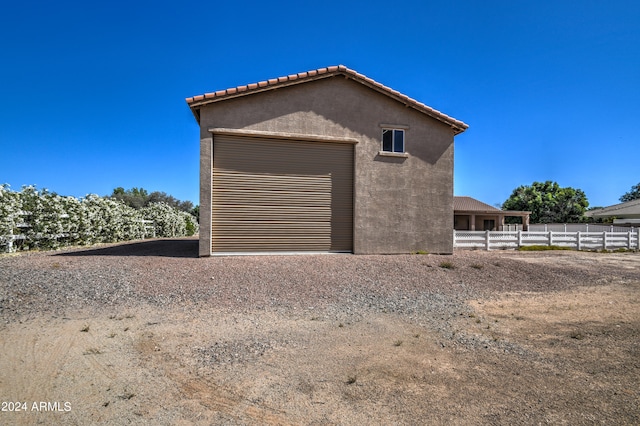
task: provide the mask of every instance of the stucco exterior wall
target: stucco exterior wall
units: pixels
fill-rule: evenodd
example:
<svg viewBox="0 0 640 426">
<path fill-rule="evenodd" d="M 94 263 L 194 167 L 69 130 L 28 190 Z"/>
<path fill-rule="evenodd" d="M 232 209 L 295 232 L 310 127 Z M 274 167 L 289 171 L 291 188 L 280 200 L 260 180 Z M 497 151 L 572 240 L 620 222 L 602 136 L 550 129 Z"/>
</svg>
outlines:
<svg viewBox="0 0 640 426">
<path fill-rule="evenodd" d="M 329 78 L 227 100 L 203 106 L 200 113 L 201 135 L 201 210 L 210 203 L 211 128 L 225 128 L 352 138 L 360 141 L 355 145 L 354 202 L 354 254 L 405 253 L 422 250 L 434 253 L 453 253 L 453 131 L 446 125 L 369 88 L 340 76 Z M 382 124 L 406 126 L 405 141 L 406 158 L 380 156 Z M 201 213 L 202 220 L 209 218 L 208 222 L 201 221 L 201 233 L 208 232 L 205 223 L 210 223 L 210 213 Z"/>
<path fill-rule="evenodd" d="M 211 177 L 212 171 L 212 147 L 213 139 L 210 134 L 208 137 L 201 137 L 200 144 L 200 192 L 199 197 L 200 201 L 199 218 L 199 256 L 203 257 L 211 255 L 212 221 L 212 181 Z"/>
</svg>

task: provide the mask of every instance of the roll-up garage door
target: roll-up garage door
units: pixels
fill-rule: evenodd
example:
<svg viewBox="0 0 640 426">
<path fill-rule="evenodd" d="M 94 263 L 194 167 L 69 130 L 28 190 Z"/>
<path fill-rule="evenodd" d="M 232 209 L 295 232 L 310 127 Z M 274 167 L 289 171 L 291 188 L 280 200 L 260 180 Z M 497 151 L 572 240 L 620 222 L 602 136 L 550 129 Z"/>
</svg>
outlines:
<svg viewBox="0 0 640 426">
<path fill-rule="evenodd" d="M 348 143 L 317 142 L 222 135 L 215 135 L 213 149 L 212 216 L 212 253 L 250 252 L 353 251 L 353 145 Z"/>
</svg>

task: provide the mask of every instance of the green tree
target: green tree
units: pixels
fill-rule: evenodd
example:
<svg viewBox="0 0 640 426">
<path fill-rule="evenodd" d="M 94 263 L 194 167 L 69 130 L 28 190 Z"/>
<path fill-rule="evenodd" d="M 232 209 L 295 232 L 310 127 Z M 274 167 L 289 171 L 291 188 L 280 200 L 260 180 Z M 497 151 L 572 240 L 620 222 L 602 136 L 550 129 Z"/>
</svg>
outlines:
<svg viewBox="0 0 640 426">
<path fill-rule="evenodd" d="M 187 212 L 191 212 L 194 207 L 192 201 L 183 201 L 179 200 L 172 196 L 165 193 L 165 192 L 156 191 L 149 194 L 148 204 L 153 203 L 163 202 L 179 210 Z"/>
<path fill-rule="evenodd" d="M 109 198 L 120 200 L 127 205 L 136 209 L 147 207 L 154 203 L 164 203 L 179 210 L 190 213 L 193 211 L 194 207 L 192 201 L 182 201 L 164 192 L 156 191 L 149 193 L 146 189 L 136 187 L 126 190 L 122 186 L 114 189 L 112 194 Z"/>
<path fill-rule="evenodd" d="M 631 201 L 636 199 L 640 199 L 640 183 L 639 183 L 634 186 L 632 186 L 631 190 L 623 195 L 618 199 L 622 202 L 626 202 Z"/>
<path fill-rule="evenodd" d="M 126 191 L 123 187 L 119 187 L 114 189 L 112 195 L 108 198 L 119 200 L 130 207 L 137 209 L 147 206 L 149 202 L 149 196 L 148 192 L 144 189 L 135 187 Z"/>
<path fill-rule="evenodd" d="M 579 222 L 588 206 L 588 201 L 586 196 L 582 190 L 569 187 L 563 188 L 559 186 L 556 182 L 547 181 L 545 182 L 535 182 L 530 186 L 521 186 L 515 189 L 510 196 L 502 205 L 502 209 L 506 210 L 527 211 L 531 212 L 530 219 L 531 223 L 572 223 Z"/>
</svg>

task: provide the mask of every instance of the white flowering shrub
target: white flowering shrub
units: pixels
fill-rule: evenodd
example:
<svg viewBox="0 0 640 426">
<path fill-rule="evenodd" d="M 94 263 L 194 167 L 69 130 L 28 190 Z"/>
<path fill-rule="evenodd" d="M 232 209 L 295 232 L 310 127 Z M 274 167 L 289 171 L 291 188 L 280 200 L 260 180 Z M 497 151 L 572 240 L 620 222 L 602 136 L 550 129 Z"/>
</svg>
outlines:
<svg viewBox="0 0 640 426">
<path fill-rule="evenodd" d="M 182 217 L 185 223 L 186 232 L 186 236 L 191 236 L 198 232 L 199 232 L 199 225 L 196 217 L 192 214 L 184 211 L 178 210 L 178 212 Z"/>
<path fill-rule="evenodd" d="M 56 248 L 61 245 L 61 240 L 66 234 L 64 217 L 66 213 L 61 202 L 61 197 L 45 190 L 38 192 L 34 186 L 24 187 L 20 195 L 22 203 L 22 217 L 25 223 L 21 224 L 25 238 L 25 242 L 31 248 L 43 248 L 47 249 Z"/>
<path fill-rule="evenodd" d="M 85 226 L 81 231 L 85 239 L 90 243 L 107 242 L 112 242 L 135 239 L 140 239 L 151 235 L 145 235 L 142 212 L 125 205 L 121 202 L 113 199 L 100 197 L 96 195 L 89 195 L 83 201 L 85 210 L 84 215 L 86 222 Z"/>
<path fill-rule="evenodd" d="M 17 227 L 21 223 L 22 204 L 19 194 L 10 190 L 9 185 L 5 184 L 0 184 L 0 251 L 8 247 L 12 236 L 20 233 Z"/>
<path fill-rule="evenodd" d="M 138 210 L 126 205 L 120 201 L 91 194 L 79 199 L 74 197 L 62 196 L 44 190 L 39 191 L 33 186 L 24 186 L 20 192 L 11 191 L 9 185 L 0 185 L 0 251 L 7 251 L 11 249 L 52 249 L 69 245 L 83 245 L 139 239 L 150 237 L 179 237 L 194 234 L 198 229 L 195 217 L 185 212 L 180 211 L 164 203 L 157 203 Z"/>
<path fill-rule="evenodd" d="M 186 212 L 178 210 L 163 202 L 151 203 L 148 207 L 143 207 L 140 211 L 146 220 L 153 220 L 155 228 L 155 233 L 157 237 L 170 237 L 189 236 L 197 232 L 197 222 L 194 216 Z"/>
</svg>

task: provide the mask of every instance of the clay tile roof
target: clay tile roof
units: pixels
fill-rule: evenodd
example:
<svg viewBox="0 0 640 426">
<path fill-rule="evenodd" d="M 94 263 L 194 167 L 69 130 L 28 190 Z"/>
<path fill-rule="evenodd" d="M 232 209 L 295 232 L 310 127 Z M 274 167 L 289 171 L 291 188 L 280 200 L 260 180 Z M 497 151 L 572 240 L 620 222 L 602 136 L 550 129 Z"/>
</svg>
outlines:
<svg viewBox="0 0 640 426">
<path fill-rule="evenodd" d="M 457 215 L 458 212 L 470 212 L 491 214 L 497 212 L 501 212 L 507 216 L 512 216 L 510 215 L 519 216 L 525 214 L 531 214 L 531 211 L 522 211 L 502 210 L 487 204 L 471 197 L 465 196 L 454 196 L 454 211 Z"/>
<path fill-rule="evenodd" d="M 388 96 L 440 121 L 450 126 L 456 134 L 464 132 L 469 126 L 465 123 L 460 121 L 386 86 L 385 86 L 366 76 L 348 68 L 343 65 L 337 65 L 280 77 L 246 85 L 187 98 L 186 101 L 199 122 L 199 108 L 209 103 L 216 102 L 231 98 L 283 87 L 294 84 L 298 84 L 319 79 L 342 75 L 350 79 Z"/>
<path fill-rule="evenodd" d="M 454 211 L 478 211 L 482 212 L 495 211 L 499 211 L 501 210 L 468 196 L 454 196 Z"/>
</svg>

